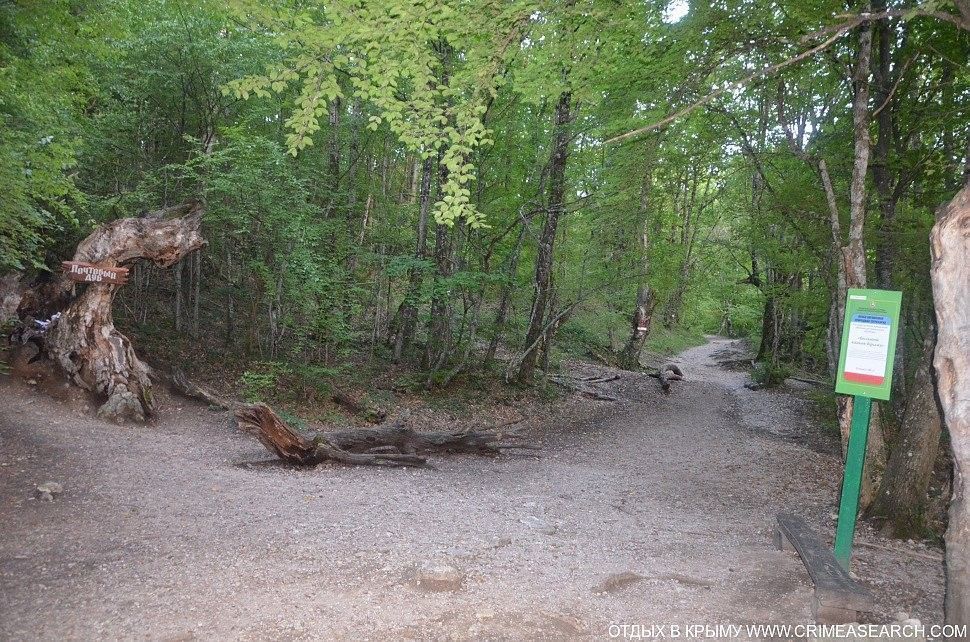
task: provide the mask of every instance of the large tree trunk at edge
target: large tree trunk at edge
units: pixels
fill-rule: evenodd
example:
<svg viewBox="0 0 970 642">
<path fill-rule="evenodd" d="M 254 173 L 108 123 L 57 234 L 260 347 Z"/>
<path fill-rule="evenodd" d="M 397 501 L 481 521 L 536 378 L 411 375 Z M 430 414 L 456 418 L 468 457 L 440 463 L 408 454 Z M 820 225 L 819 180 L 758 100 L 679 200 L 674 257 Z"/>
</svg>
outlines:
<svg viewBox="0 0 970 642">
<path fill-rule="evenodd" d="M 155 408 L 148 367 L 138 359 L 129 339 L 114 328 L 111 305 L 119 286 L 92 283 L 64 310 L 48 331 L 45 343 L 46 353 L 58 363 L 72 382 L 107 398 L 98 411 L 99 416 L 114 421 L 134 420 L 143 421 Z M 109 267 L 115 267 L 141 259 L 149 260 L 161 267 L 171 266 L 193 251 L 206 245 L 199 228 L 203 209 L 200 203 L 189 203 L 138 218 L 120 219 L 99 227 L 78 245 L 73 260 Z M 162 218 L 171 214 L 184 214 L 178 218 Z"/>
<path fill-rule="evenodd" d="M 966 185 L 942 211 L 930 234 L 932 264 L 931 274 L 938 331 L 934 365 L 937 377 L 937 388 L 946 426 L 949 432 L 954 461 L 953 497 L 951 502 L 946 540 L 947 579 L 945 609 L 947 623 L 970 625 L 970 514 L 967 503 L 965 478 L 970 472 L 970 263 L 967 259 L 970 255 L 970 185 Z"/>
</svg>

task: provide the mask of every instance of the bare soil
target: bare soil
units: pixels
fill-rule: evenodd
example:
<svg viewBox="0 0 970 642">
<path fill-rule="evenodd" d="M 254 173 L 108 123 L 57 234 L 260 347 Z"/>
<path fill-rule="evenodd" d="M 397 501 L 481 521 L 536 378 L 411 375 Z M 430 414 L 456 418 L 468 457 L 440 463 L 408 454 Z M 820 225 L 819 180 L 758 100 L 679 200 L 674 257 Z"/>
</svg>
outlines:
<svg viewBox="0 0 970 642">
<path fill-rule="evenodd" d="M 54 381 L 31 385 L 21 378 L 0 375 L 0 639 L 434 639 L 606 639 L 610 624 L 810 622 L 811 584 L 798 558 L 772 547 L 773 516 L 781 510 L 800 514 L 830 541 L 842 468 L 835 434 L 817 425 L 798 390 L 752 391 L 743 388 L 746 375 L 717 364 L 742 356 L 739 342 L 714 338 L 678 357 L 688 378 L 664 398 L 655 379 L 584 363 L 568 363 L 572 375 L 620 374 L 619 379 L 599 387 L 619 401 L 595 401 L 574 395 L 530 419 L 530 435 L 543 445 L 537 457 L 442 457 L 431 470 L 324 467 L 299 469 L 272 464 L 260 443 L 233 428 L 226 415 L 174 397 L 162 398 L 162 415 L 149 426 L 120 427 L 96 420 L 87 400 Z M 878 597 L 877 622 L 893 621 L 902 610 L 928 624 L 941 622 L 943 566 L 926 558 L 942 554 L 922 543 L 885 541 L 863 526 L 858 538 L 903 552 L 857 547 L 852 570 Z M 454 591 L 428 590 L 433 583 L 417 581 L 421 567 L 452 566 L 462 580 Z M 36 497 L 36 486 L 49 480 L 65 486 L 51 503 Z"/>
</svg>

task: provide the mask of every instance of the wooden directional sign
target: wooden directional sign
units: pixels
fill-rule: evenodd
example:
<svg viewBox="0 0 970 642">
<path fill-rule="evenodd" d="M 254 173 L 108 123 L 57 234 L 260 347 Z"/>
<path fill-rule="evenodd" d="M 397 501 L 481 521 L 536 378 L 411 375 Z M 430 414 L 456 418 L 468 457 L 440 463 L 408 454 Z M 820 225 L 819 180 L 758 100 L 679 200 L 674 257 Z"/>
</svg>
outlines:
<svg viewBox="0 0 970 642">
<path fill-rule="evenodd" d="M 70 261 L 65 261 L 61 263 L 65 274 L 73 281 L 87 283 L 96 283 L 116 285 L 122 285 L 127 282 L 128 268 L 120 267 L 104 267 L 82 262 Z"/>
</svg>

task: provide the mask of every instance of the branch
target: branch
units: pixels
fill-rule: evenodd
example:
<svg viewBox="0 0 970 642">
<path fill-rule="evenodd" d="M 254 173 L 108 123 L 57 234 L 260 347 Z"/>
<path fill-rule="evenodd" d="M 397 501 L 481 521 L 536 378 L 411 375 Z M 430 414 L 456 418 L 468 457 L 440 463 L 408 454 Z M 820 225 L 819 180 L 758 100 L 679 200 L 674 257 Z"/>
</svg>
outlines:
<svg viewBox="0 0 970 642">
<path fill-rule="evenodd" d="M 955 25 L 962 30 L 970 31 L 970 20 L 944 12 L 914 8 L 903 10 L 891 10 L 873 14 L 865 13 L 854 16 L 845 22 L 827 27 L 805 36 L 799 40 L 804 42 L 829 33 L 833 34 L 821 43 L 795 56 L 757 71 L 735 82 L 728 83 L 723 87 L 717 89 L 684 108 L 654 123 L 605 140 L 606 144 L 624 142 L 640 135 L 663 127 L 689 114 L 712 101 L 732 88 L 741 88 L 759 79 L 771 76 L 783 69 L 806 59 L 828 48 L 851 30 L 866 22 L 902 17 L 932 17 Z"/>
</svg>

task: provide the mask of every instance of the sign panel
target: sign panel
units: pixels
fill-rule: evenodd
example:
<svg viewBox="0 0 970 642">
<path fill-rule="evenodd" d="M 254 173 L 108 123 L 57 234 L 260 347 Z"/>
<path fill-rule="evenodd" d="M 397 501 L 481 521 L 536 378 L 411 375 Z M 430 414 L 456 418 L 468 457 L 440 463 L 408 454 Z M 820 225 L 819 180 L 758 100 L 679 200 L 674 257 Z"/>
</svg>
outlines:
<svg viewBox="0 0 970 642">
<path fill-rule="evenodd" d="M 835 392 L 843 394 L 860 395 L 876 399 L 888 400 L 890 396 L 894 357 L 901 301 L 901 292 L 880 290 L 850 289 L 847 296 L 838 371 Z"/>
<path fill-rule="evenodd" d="M 115 285 L 122 285 L 127 282 L 128 268 L 118 267 L 102 267 L 88 263 L 72 261 L 65 261 L 61 263 L 65 274 L 73 281 L 87 283 L 99 283 Z"/>
</svg>

